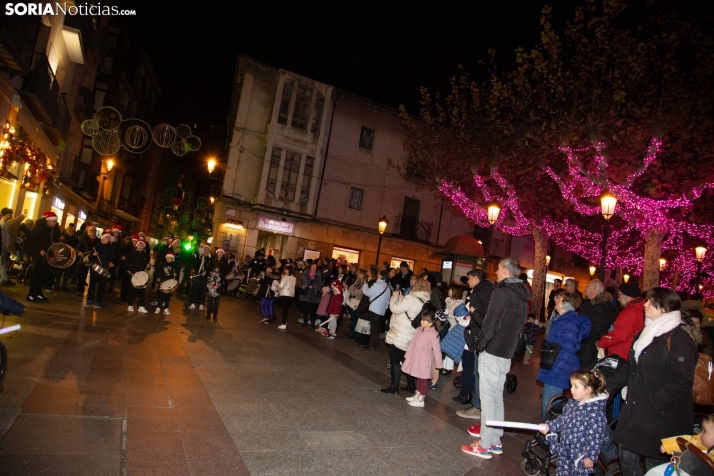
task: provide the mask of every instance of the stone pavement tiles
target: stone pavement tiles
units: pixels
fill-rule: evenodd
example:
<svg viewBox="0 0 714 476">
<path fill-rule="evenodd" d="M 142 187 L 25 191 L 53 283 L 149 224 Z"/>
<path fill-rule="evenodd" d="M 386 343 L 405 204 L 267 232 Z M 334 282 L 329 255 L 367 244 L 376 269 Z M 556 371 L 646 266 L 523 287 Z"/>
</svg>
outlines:
<svg viewBox="0 0 714 476">
<path fill-rule="evenodd" d="M 53 300 L 47 304 L 28 303 L 25 318 L 9 316 L 6 324 L 23 323 L 22 331 L 1 337 L 9 352 L 8 370 L 0 400 L 0 474 L 105 475 L 229 475 L 233 474 L 404 475 L 520 474 L 520 454 L 529 435 L 506 432 L 503 454 L 487 462 L 460 452 L 460 446 L 473 440 L 464 430 L 476 421 L 456 417 L 452 376 L 440 378 L 437 389 L 429 392 L 425 409 L 410 408 L 402 398 L 378 392 L 389 382 L 386 349 L 369 353 L 342 336 L 330 341 L 296 322 L 297 312 L 291 311 L 287 331 L 279 331 L 276 325 L 261 325 L 258 305 L 224 296 L 218 322 L 205 321 L 202 311 L 187 309 L 183 300 L 172 298 L 171 316 L 131 313 L 115 297 L 106 299 L 104 309 L 84 308 L 73 292 L 45 293 Z M 524 367 L 517 361 L 511 370 L 520 378 L 517 392 L 505 396 L 507 420 L 538 421 L 540 388 L 534 383 L 538 365 Z M 1 289 L 17 300 L 24 299 L 25 286 Z"/>
</svg>

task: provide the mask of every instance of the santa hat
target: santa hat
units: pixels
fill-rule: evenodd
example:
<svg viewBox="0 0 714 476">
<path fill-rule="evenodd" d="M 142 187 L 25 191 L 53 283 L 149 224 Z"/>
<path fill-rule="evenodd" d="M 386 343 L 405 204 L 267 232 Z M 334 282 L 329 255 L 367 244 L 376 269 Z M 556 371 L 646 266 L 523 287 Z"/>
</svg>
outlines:
<svg viewBox="0 0 714 476">
<path fill-rule="evenodd" d="M 216 250 L 216 253 L 221 253 L 225 254 L 225 250 L 221 248 L 220 248 Z"/>
<path fill-rule="evenodd" d="M 143 240 L 139 239 L 137 242 L 137 245 L 140 244 L 146 245 L 146 242 Z"/>
<path fill-rule="evenodd" d="M 166 258 L 172 257 L 170 258 L 175 258 L 175 256 L 173 252 L 170 251 L 166 253 Z"/>
<path fill-rule="evenodd" d="M 172 247 L 177 244 L 179 244 L 180 246 L 181 240 L 177 238 L 175 238 L 171 241 L 171 245 Z"/>
<path fill-rule="evenodd" d="M 135 240 L 139 241 L 140 240 L 140 236 L 136 233 L 132 235 L 132 241 Z M 141 241 L 143 241 L 142 239 Z"/>
<path fill-rule="evenodd" d="M 205 242 L 201 244 L 202 249 L 203 248 L 207 248 L 206 247 L 210 249 L 210 247 L 211 247 L 209 243 L 205 243 Z"/>
<path fill-rule="evenodd" d="M 110 236 L 111 236 L 111 234 L 109 230 L 108 229 L 104 229 L 101 236 L 104 237 L 105 235 Z"/>
<path fill-rule="evenodd" d="M 58 220 L 58 217 L 54 212 L 50 211 L 46 211 L 43 213 L 43 217 L 47 220 Z"/>
<path fill-rule="evenodd" d="M 337 288 L 341 293 L 343 289 L 341 282 L 339 280 L 335 279 L 333 281 L 332 279 L 331 286 Z"/>
<path fill-rule="evenodd" d="M 120 225 L 116 225 L 116 224 L 112 226 L 112 231 L 116 231 L 121 232 L 122 228 Z"/>
</svg>

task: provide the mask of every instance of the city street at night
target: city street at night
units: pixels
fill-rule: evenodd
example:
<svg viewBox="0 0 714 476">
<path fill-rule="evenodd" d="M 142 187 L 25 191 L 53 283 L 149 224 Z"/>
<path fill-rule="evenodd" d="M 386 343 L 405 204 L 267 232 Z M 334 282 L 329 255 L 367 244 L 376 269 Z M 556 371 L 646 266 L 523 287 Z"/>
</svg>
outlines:
<svg viewBox="0 0 714 476">
<path fill-rule="evenodd" d="M 115 298 L 101 310 L 82 307 L 73 293 L 51 293 L 52 302 L 28 306 L 25 318 L 8 317 L 8 323 L 21 322 L 23 329 L 5 338 L 9 356 L 8 369 L 0 399 L 0 424 L 5 435 L 0 450 L 0 474 L 103 475 L 139 474 L 204 475 L 254 474 L 371 475 L 463 475 L 484 467 L 490 475 L 517 475 L 526 434 L 506 433 L 504 454 L 489 461 L 477 460 L 461 452 L 460 445 L 474 441 L 464 430 L 475 421 L 456 417 L 455 410 L 465 408 L 450 401 L 457 391 L 446 376 L 428 396 L 425 410 L 408 406 L 402 396 L 384 395 L 378 391 L 389 382 L 386 351 L 368 352 L 345 337 L 329 340 L 296 322 L 297 313 L 291 313 L 286 332 L 273 325 L 260 325 L 259 305 L 225 296 L 218 321 L 206 321 L 201 310 L 186 311 L 184 301 L 173 300 L 170 316 L 129 314 Z M 518 363 L 513 368 L 520 381 L 515 394 L 505 394 L 508 419 L 537 422 L 540 390 L 534 379 L 537 366 L 524 367 Z M 21 286 L 9 290 L 8 295 L 20 298 Z"/>
</svg>

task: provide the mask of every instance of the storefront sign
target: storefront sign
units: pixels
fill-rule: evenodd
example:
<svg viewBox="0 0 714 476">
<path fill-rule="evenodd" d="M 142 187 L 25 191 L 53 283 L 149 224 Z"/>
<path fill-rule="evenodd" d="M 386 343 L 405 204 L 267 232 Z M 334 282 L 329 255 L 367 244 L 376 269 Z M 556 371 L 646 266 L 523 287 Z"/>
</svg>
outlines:
<svg viewBox="0 0 714 476">
<path fill-rule="evenodd" d="M 82 220 L 86 220 L 87 217 L 85 213 L 81 211 L 79 211 L 79 219 Z"/>
<path fill-rule="evenodd" d="M 256 229 L 266 231 L 283 234 L 294 235 L 295 223 L 290 222 L 258 215 L 257 220 Z"/>
<path fill-rule="evenodd" d="M 317 250 L 307 249 L 305 249 L 303 255 L 303 261 L 310 259 L 314 260 L 319 259 L 321 255 L 321 251 Z"/>
<path fill-rule="evenodd" d="M 360 257 L 360 251 L 358 250 L 343 248 L 335 246 L 333 247 L 332 256 L 333 259 L 337 259 L 340 264 L 358 264 Z"/>
<path fill-rule="evenodd" d="M 64 210 L 65 208 L 65 202 L 56 197 L 55 197 L 53 201 L 53 206 L 61 210 Z"/>
</svg>

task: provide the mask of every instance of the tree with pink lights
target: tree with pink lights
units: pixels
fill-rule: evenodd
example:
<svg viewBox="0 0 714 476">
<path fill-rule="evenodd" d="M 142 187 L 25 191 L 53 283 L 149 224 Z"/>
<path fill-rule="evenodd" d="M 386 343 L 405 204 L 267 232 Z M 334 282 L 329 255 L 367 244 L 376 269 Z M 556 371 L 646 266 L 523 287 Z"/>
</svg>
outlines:
<svg viewBox="0 0 714 476">
<path fill-rule="evenodd" d="M 455 208 L 480 226 L 487 226 L 484 204 L 496 199 L 504 209 L 495 227 L 513 235 L 533 234 L 536 248 L 533 289 L 536 295 L 543 291 L 547 239 L 599 263 L 602 218 L 596 217 L 600 192 L 609 191 L 619 197 L 608 261 L 609 266 L 623 266 L 633 271 L 643 269 L 645 285 L 659 284 L 659 248 L 682 250 L 693 235 L 714 245 L 709 227 L 714 221 L 714 195 L 708 185 L 714 175 L 714 97 L 714 57 L 709 36 L 712 29 L 702 28 L 703 16 L 688 15 L 653 4 L 635 16 L 647 19 L 642 25 L 628 25 L 622 15 L 625 5 L 617 0 L 587 0 L 559 35 L 551 23 L 551 9 L 543 8 L 541 43 L 529 51 L 519 49 L 512 69 L 499 72 L 492 64 L 485 79 L 478 83 L 465 74 L 451 79 L 451 90 L 443 95 L 422 88 L 421 121 L 415 121 L 402 111 L 408 134 L 405 144 L 408 156 L 405 172 L 419 170 L 419 178 L 448 198 Z M 534 295 L 534 306 L 539 307 L 543 297 Z M 704 266 L 711 266 L 714 246 Z M 683 50 L 692 57 L 680 62 Z"/>
</svg>

